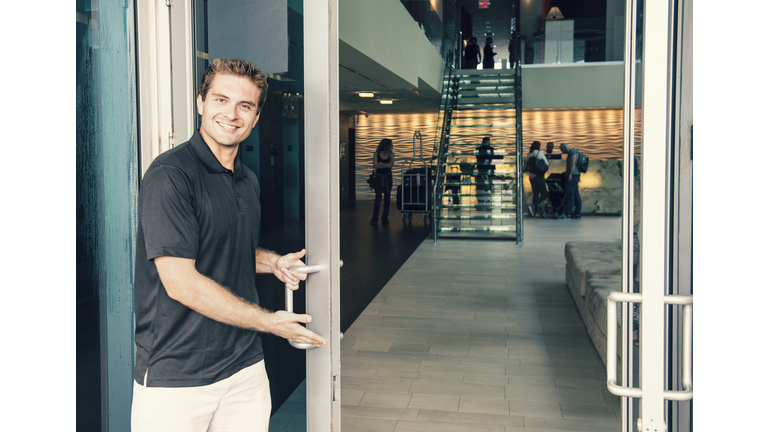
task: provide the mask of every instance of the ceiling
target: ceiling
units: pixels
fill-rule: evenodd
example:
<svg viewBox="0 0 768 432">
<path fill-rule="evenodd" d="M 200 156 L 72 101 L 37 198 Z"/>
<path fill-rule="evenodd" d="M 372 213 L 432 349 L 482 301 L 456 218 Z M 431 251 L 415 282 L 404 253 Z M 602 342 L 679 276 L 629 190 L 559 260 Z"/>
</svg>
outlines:
<svg viewBox="0 0 768 432">
<path fill-rule="evenodd" d="M 339 57 L 340 61 L 339 74 L 340 112 L 350 114 L 381 113 L 411 111 L 426 111 L 439 109 L 440 93 L 421 81 L 416 88 L 412 85 L 389 70 L 340 40 L 339 45 Z M 507 44 L 512 15 L 516 1 L 510 0 L 500 0 L 492 1 L 488 9 L 478 9 L 478 0 L 456 0 L 457 14 L 457 26 L 461 17 L 460 10 L 471 15 L 474 36 L 478 38 L 478 44 L 483 46 L 485 42 L 486 32 L 491 32 L 494 41 L 497 58 L 508 59 Z M 376 95 L 374 99 L 360 98 L 359 92 L 372 92 Z M 395 102 L 391 105 L 381 105 L 378 99 L 391 99 Z"/>
</svg>

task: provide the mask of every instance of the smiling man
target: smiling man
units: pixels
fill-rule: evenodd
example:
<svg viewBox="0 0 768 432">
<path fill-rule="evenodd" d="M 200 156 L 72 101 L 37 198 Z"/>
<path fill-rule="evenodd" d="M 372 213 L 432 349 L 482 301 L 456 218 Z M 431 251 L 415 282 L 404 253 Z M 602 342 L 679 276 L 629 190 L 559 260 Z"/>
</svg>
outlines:
<svg viewBox="0 0 768 432">
<path fill-rule="evenodd" d="M 327 341 L 299 324 L 311 322 L 311 317 L 282 311 L 272 312 L 261 308 L 256 290 L 255 273 L 271 273 L 294 290 L 307 275 L 287 270 L 293 265 L 303 265 L 304 250 L 282 256 L 258 247 L 261 209 L 259 184 L 256 175 L 241 162 L 239 146 L 257 124 L 267 91 L 266 77 L 253 65 L 243 60 L 213 60 L 203 77 L 196 102 L 202 125 L 188 141 L 158 156 L 148 168 L 140 187 L 134 291 L 136 354 L 131 428 L 135 432 L 160 431 L 268 431 L 271 402 L 260 335 L 265 332 L 300 342 L 321 346 Z"/>
</svg>

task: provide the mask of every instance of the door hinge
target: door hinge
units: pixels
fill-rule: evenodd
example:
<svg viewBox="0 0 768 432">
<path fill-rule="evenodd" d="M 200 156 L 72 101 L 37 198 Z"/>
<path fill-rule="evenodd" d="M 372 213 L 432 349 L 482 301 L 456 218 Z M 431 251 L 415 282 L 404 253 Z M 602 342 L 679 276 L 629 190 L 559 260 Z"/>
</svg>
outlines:
<svg viewBox="0 0 768 432">
<path fill-rule="evenodd" d="M 171 0 L 167 0 L 165 1 L 166 5 L 166 6 L 170 7 L 171 5 Z"/>
<path fill-rule="evenodd" d="M 338 389 L 339 383 L 338 376 L 334 374 L 333 379 L 333 388 L 332 401 L 336 401 L 337 400 L 337 396 L 339 393 Z"/>
<path fill-rule="evenodd" d="M 168 136 L 169 146 L 170 148 L 174 148 L 175 146 L 175 141 L 174 143 L 175 135 L 173 132 L 169 132 Z"/>
</svg>

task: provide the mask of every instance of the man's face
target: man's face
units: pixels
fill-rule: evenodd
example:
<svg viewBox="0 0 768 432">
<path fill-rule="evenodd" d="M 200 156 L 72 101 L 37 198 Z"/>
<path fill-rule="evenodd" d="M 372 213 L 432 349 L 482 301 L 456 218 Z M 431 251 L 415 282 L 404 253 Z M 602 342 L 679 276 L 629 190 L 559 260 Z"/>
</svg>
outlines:
<svg viewBox="0 0 768 432">
<path fill-rule="evenodd" d="M 257 86 L 246 77 L 227 74 L 218 74 L 213 77 L 205 102 L 199 94 L 197 100 L 198 113 L 202 116 L 200 131 L 201 135 L 209 146 L 235 147 L 247 138 L 260 117 L 257 113 L 257 106 L 260 94 Z"/>
<path fill-rule="evenodd" d="M 560 148 L 561 152 L 564 154 L 568 153 L 568 147 L 564 145 L 561 145 Z"/>
</svg>

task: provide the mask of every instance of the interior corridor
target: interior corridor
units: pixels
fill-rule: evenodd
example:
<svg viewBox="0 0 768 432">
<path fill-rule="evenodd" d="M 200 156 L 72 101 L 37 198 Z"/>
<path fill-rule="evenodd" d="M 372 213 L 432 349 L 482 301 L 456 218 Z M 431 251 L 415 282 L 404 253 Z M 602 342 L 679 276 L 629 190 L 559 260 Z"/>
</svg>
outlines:
<svg viewBox="0 0 768 432">
<path fill-rule="evenodd" d="M 564 243 L 575 240 L 607 241 L 620 239 L 621 217 L 584 217 L 579 220 L 525 219 L 524 245 L 501 241 L 439 240 L 436 245 L 427 237 L 349 327 L 342 342 L 342 429 L 348 432 L 463 431 L 532 431 L 617 431 L 620 426 L 619 398 L 606 391 L 606 369 L 592 344 L 565 283 Z M 304 390 L 302 385 L 273 417 L 269 431 L 305 431 Z M 375 262 L 368 264 L 367 272 L 376 272 Z M 354 216 L 362 220 L 368 213 Z"/>
</svg>

